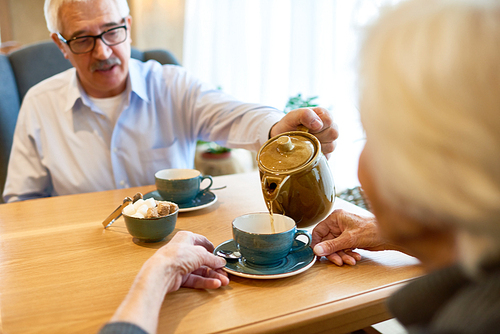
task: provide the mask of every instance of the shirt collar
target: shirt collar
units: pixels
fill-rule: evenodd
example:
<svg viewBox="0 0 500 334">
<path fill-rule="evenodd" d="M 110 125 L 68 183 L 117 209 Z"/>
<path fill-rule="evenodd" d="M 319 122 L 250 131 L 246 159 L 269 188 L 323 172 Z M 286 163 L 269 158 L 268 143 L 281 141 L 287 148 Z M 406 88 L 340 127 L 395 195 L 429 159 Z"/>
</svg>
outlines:
<svg viewBox="0 0 500 334">
<path fill-rule="evenodd" d="M 83 92 L 79 84 L 77 77 L 76 68 L 72 68 L 69 70 L 73 72 L 70 78 L 70 79 L 69 83 L 67 87 L 66 100 L 66 104 L 64 108 L 64 111 L 70 111 L 78 100 L 81 98 L 81 92 Z"/>
<path fill-rule="evenodd" d="M 131 87 L 132 92 L 133 92 L 140 98 L 146 102 L 151 101 L 147 93 L 147 83 L 146 85 L 147 75 L 140 70 L 146 67 L 142 66 L 142 62 L 138 60 L 131 58 L 129 61 L 129 68 L 128 87 Z"/>
</svg>

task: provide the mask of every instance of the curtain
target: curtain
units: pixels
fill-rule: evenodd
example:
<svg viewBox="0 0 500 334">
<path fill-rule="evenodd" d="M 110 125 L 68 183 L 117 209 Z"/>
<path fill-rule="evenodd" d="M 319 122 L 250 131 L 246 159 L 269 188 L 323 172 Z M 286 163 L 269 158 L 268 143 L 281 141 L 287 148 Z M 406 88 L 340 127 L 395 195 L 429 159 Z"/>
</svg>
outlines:
<svg viewBox="0 0 500 334">
<path fill-rule="evenodd" d="M 199 78 L 211 83 L 242 101 L 266 104 L 283 110 L 289 98 L 300 93 L 304 98 L 319 96 L 313 101 L 330 110 L 340 130 L 340 136 L 335 152 L 329 160 L 338 191 L 358 185 L 357 174 L 357 161 L 364 142 L 363 130 L 360 124 L 356 104 L 355 81 L 356 57 L 361 28 L 377 15 L 379 7 L 384 3 L 397 1 L 351 0 L 186 0 L 186 8 L 183 55 L 183 66 Z"/>
</svg>

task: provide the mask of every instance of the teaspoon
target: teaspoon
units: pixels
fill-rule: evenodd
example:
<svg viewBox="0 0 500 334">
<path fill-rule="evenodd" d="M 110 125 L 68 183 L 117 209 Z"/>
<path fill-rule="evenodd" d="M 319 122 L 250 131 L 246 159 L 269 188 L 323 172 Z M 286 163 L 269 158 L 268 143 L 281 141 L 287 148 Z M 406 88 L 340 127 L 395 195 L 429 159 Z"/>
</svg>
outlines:
<svg viewBox="0 0 500 334">
<path fill-rule="evenodd" d="M 216 255 L 220 256 L 226 259 L 232 260 L 236 260 L 240 258 L 241 256 L 241 254 L 237 251 L 234 252 L 229 250 L 218 250 Z"/>
</svg>

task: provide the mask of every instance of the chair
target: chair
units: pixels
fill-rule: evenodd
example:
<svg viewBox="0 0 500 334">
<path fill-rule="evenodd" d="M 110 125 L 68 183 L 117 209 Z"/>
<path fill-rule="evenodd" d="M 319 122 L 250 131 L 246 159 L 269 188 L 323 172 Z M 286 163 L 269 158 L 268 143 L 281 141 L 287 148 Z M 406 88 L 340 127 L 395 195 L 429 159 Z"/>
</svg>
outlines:
<svg viewBox="0 0 500 334">
<path fill-rule="evenodd" d="M 0 54 L 0 168 L 0 203 L 4 203 L 2 197 L 6 176 L 8 163 L 13 137 L 15 127 L 21 103 L 27 91 L 34 85 L 45 79 L 72 67 L 71 63 L 66 59 L 53 41 L 45 41 L 30 45 L 15 51 L 7 55 Z M 131 57 L 143 61 L 152 59 L 156 60 L 162 64 L 169 64 L 180 65 L 175 57 L 168 51 L 159 49 L 155 50 L 141 51 L 132 47 Z"/>
</svg>

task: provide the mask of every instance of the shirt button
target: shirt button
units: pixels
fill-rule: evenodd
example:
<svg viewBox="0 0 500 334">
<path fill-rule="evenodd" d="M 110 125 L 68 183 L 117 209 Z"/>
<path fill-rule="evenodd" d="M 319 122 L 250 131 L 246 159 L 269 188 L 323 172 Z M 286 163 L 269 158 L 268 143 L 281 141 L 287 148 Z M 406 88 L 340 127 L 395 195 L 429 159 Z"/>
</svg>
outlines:
<svg viewBox="0 0 500 334">
<path fill-rule="evenodd" d="M 112 149 L 113 153 L 115 153 L 119 150 L 115 147 Z"/>
<path fill-rule="evenodd" d="M 124 186 L 125 185 L 125 181 L 123 180 L 121 180 L 120 183 L 121 186 Z"/>
</svg>

